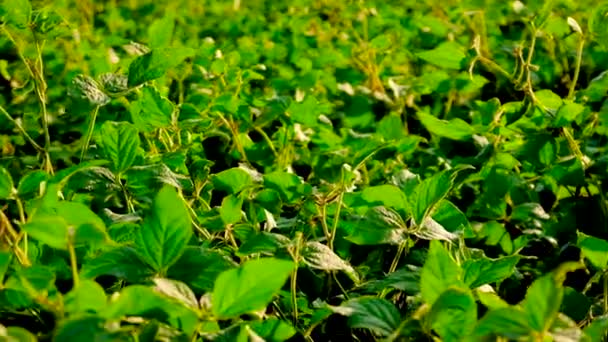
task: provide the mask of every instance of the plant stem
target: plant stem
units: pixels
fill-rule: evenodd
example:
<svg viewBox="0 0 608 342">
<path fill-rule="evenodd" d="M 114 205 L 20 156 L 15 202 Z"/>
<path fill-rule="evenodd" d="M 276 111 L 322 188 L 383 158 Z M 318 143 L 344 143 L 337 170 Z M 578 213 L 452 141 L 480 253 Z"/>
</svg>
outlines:
<svg viewBox="0 0 608 342">
<path fill-rule="evenodd" d="M 91 117 L 88 128 L 87 133 L 84 144 L 83 143 L 80 159 L 81 164 L 83 161 L 92 137 L 95 125 L 96 119 L 100 107 L 98 104 L 94 109 L 91 115 Z"/>
<path fill-rule="evenodd" d="M 580 72 L 582 61 L 583 50 L 585 42 L 585 39 L 581 34 L 577 50 L 576 64 L 573 78 L 571 83 L 570 86 L 568 94 L 568 99 L 572 99 L 574 95 L 576 84 L 577 84 Z"/>
<path fill-rule="evenodd" d="M 42 153 L 45 153 L 45 149 L 37 143 L 36 142 L 25 130 L 19 123 L 19 122 L 12 117 L 1 105 L 0 108 L 0 113 L 2 113 L 10 122 L 14 124 L 21 133 L 35 149 Z"/>
<path fill-rule="evenodd" d="M 73 287 L 76 288 L 79 286 L 79 277 L 75 249 L 73 243 L 74 242 L 70 242 L 68 246 L 69 253 L 70 257 L 70 263 L 72 272 L 73 282 Z"/>
</svg>

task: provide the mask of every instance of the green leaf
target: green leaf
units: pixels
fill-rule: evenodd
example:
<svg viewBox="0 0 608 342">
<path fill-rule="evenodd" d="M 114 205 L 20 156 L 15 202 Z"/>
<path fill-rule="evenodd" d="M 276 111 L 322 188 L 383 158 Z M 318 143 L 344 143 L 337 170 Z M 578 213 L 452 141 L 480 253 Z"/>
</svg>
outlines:
<svg viewBox="0 0 608 342">
<path fill-rule="evenodd" d="M 412 265 L 405 265 L 405 266 L 387 275 L 384 279 L 373 280 L 361 286 L 374 292 L 380 292 L 387 288 L 393 288 L 404 292 L 409 295 L 417 295 L 420 291 L 420 268 Z"/>
<path fill-rule="evenodd" d="M 301 102 L 292 101 L 290 105 L 286 111 L 291 117 L 295 122 L 303 124 L 309 127 L 316 127 L 320 125 L 319 117 L 321 114 L 325 114 L 329 113 L 330 109 L 327 105 L 321 103 L 314 97 L 309 95 Z"/>
<path fill-rule="evenodd" d="M 283 172 L 275 172 L 263 175 L 264 185 L 266 188 L 276 190 L 280 194 L 282 201 L 287 203 L 291 203 L 298 198 L 299 195 L 298 190 L 303 181 L 296 175 L 291 173 Z"/>
<path fill-rule="evenodd" d="M 570 100 L 565 100 L 563 106 L 559 108 L 558 113 L 557 111 L 556 117 L 553 123 L 553 127 L 563 127 L 567 126 L 577 119 L 581 114 L 585 112 L 586 108 L 582 105 L 574 102 Z"/>
<path fill-rule="evenodd" d="M 461 46 L 454 42 L 443 42 L 434 49 L 416 53 L 416 56 L 427 62 L 442 68 L 459 70 L 463 67 L 466 56 Z"/>
<path fill-rule="evenodd" d="M 243 199 L 239 196 L 232 194 L 223 198 L 221 206 L 219 210 L 222 220 L 225 225 L 229 225 L 237 223 L 242 219 L 241 209 L 243 204 Z"/>
<path fill-rule="evenodd" d="M 175 14 L 172 12 L 166 11 L 165 16 L 152 22 L 148 29 L 148 34 L 149 46 L 153 49 L 162 48 L 166 47 L 170 45 L 174 30 L 175 26 Z"/>
<path fill-rule="evenodd" d="M 212 308 L 214 315 L 220 318 L 230 318 L 265 308 L 269 304 L 273 297 L 281 288 L 285 283 L 290 274 L 294 269 L 294 262 L 271 258 L 260 258 L 262 259 L 248 261 L 238 268 L 223 272 L 217 279 L 214 286 L 212 297 Z"/>
<path fill-rule="evenodd" d="M 248 237 L 246 241 L 239 247 L 237 254 L 239 256 L 247 256 L 251 254 L 260 253 L 272 253 L 281 247 L 285 247 L 291 242 L 289 238 L 283 235 L 273 233 L 263 232 Z"/>
<path fill-rule="evenodd" d="M 332 311 L 348 317 L 348 325 L 352 328 L 368 329 L 383 337 L 391 335 L 397 328 L 401 320 L 399 312 L 395 305 L 385 299 L 370 297 L 360 297 L 347 301 L 338 307 L 332 307 Z"/>
<path fill-rule="evenodd" d="M 189 334 L 193 333 L 197 327 L 198 321 L 197 313 L 193 310 L 173 299 L 158 292 L 147 286 L 135 285 L 131 285 L 121 290 L 119 294 L 108 306 L 102 315 L 107 319 L 119 319 L 125 316 L 138 316 L 146 318 L 155 319 L 164 322 Z"/>
<path fill-rule="evenodd" d="M 382 206 L 399 210 L 408 210 L 407 198 L 401 190 L 397 186 L 389 184 L 384 184 L 382 185 L 366 187 L 361 191 L 357 193 L 359 198 L 349 205 L 352 206 L 362 206 L 373 207 Z"/>
<path fill-rule="evenodd" d="M 2 21 L 21 29 L 25 29 L 29 24 L 31 19 L 32 7 L 29 0 L 3 0 L 0 9 L 0 16 L 2 19 Z"/>
<path fill-rule="evenodd" d="M 599 269 L 605 269 L 608 265 L 608 241 L 591 236 L 588 236 L 580 232 L 577 232 L 578 236 L 577 246 L 581 249 L 582 256 L 589 260 L 591 264 Z"/>
<path fill-rule="evenodd" d="M 551 327 L 559 312 L 564 292 L 563 287 L 557 283 L 554 274 L 550 273 L 535 280 L 529 288 L 526 295 L 525 299 L 521 304 L 526 314 L 528 321 L 528 325 L 534 330 L 538 332 L 545 332 Z"/>
<path fill-rule="evenodd" d="M 216 279 L 222 272 L 234 268 L 235 264 L 225 256 L 216 251 L 200 247 L 188 246 L 185 249 L 181 257 L 170 267 L 167 275 L 172 279 L 180 280 L 187 284 L 192 288 L 200 292 L 207 292 L 212 290 Z M 198 271 L 192 272 L 193 268 Z"/>
<path fill-rule="evenodd" d="M 141 258 L 153 268 L 161 273 L 166 271 L 181 256 L 193 233 L 189 213 L 183 201 L 174 188 L 165 185 L 159 192 L 154 199 L 151 212 L 146 216 L 142 225 L 135 239 L 136 249 Z"/>
<path fill-rule="evenodd" d="M 85 278 L 94 278 L 103 275 L 111 275 L 116 277 L 134 282 L 138 282 L 152 275 L 154 271 L 141 260 L 134 249 L 130 247 L 120 246 L 102 252 L 98 255 L 90 259 L 85 261 L 81 271 L 81 276 Z"/>
<path fill-rule="evenodd" d="M 56 249 L 66 250 L 68 245 L 68 225 L 63 218 L 54 216 L 40 216 L 23 225 L 23 230 L 35 239 Z"/>
<path fill-rule="evenodd" d="M 446 342 L 455 341 L 461 341 L 463 337 L 468 336 L 474 329 L 477 322 L 477 305 L 472 295 L 469 290 L 454 288 L 449 288 L 440 295 L 434 303 L 426 319 L 431 328 Z"/>
<path fill-rule="evenodd" d="M 465 141 L 471 139 L 476 130 L 463 120 L 458 118 L 449 120 L 445 120 L 439 119 L 434 116 L 421 111 L 417 112 L 417 117 L 425 128 L 432 134 L 446 139 Z"/>
<path fill-rule="evenodd" d="M 447 172 L 442 172 L 426 179 L 416 187 L 413 206 L 413 217 L 415 224 L 422 225 L 427 217 L 432 214 L 437 204 L 444 198 L 445 198 L 453 185 L 450 177 Z"/>
<path fill-rule="evenodd" d="M 14 189 L 13 181 L 11 176 L 9 172 L 4 168 L 0 166 L 0 199 L 7 199 L 12 196 Z"/>
<path fill-rule="evenodd" d="M 195 50 L 187 47 L 170 47 L 164 48 L 155 49 L 133 60 L 129 66 L 128 86 L 133 87 L 161 77 L 170 69 L 176 67 L 186 59 L 195 55 Z"/>
<path fill-rule="evenodd" d="M 542 109 L 552 114 L 556 114 L 562 105 L 563 101 L 560 96 L 550 90 L 544 89 L 535 92 L 535 96 L 538 103 Z"/>
<path fill-rule="evenodd" d="M 359 278 L 356 272 L 352 266 L 341 258 L 325 245 L 315 241 L 308 241 L 306 244 L 302 252 L 303 262 L 311 268 L 326 271 L 344 271 L 355 283 L 359 283 Z"/>
<path fill-rule="evenodd" d="M 17 189 L 18 195 L 22 198 L 40 193 L 41 185 L 49 179 L 49 175 L 45 172 L 40 170 L 36 170 L 25 174 L 20 180 Z"/>
<path fill-rule="evenodd" d="M 74 288 L 66 295 L 64 300 L 66 313 L 73 314 L 88 312 L 99 312 L 106 307 L 106 295 L 103 288 L 95 281 L 86 279 L 81 281 L 78 287 Z"/>
<path fill-rule="evenodd" d="M 140 144 L 140 139 L 137 129 L 132 125 L 126 122 L 115 122 L 107 121 L 101 126 L 99 143 L 104 155 L 112 162 L 114 172 L 118 174 L 123 172 L 132 166 L 136 158 Z"/>
<path fill-rule="evenodd" d="M 228 169 L 212 176 L 212 180 L 215 188 L 219 190 L 225 191 L 231 194 L 235 194 L 239 192 L 249 185 L 253 184 L 253 180 L 250 174 L 241 168 L 234 168 Z"/>
<path fill-rule="evenodd" d="M 274 318 L 270 318 L 263 321 L 254 321 L 249 324 L 251 328 L 256 334 L 267 342 L 280 342 L 285 341 L 289 339 L 296 334 L 296 330 L 289 324 L 281 320 Z"/>
<path fill-rule="evenodd" d="M 425 302 L 432 305 L 439 296 L 447 289 L 452 286 L 464 286 L 461 277 L 462 270 L 439 241 L 434 240 L 430 242 L 430 247 L 423 267 L 421 272 L 420 283 L 421 295 Z"/>
<path fill-rule="evenodd" d="M 406 234 L 407 226 L 398 213 L 384 207 L 375 207 L 368 210 L 365 216 L 359 220 L 351 223 L 351 227 L 346 227 L 349 233 L 346 239 L 358 245 L 368 245 L 389 244 L 398 245 L 405 241 L 407 237 Z"/>
<path fill-rule="evenodd" d="M 102 338 L 105 331 L 103 324 L 105 323 L 103 318 L 92 315 L 78 315 L 80 316 L 71 317 L 61 322 L 61 323 L 56 330 L 53 339 L 55 341 L 67 341 L 71 340 L 77 335 L 79 340 L 90 340 L 92 341 L 98 338 Z"/>
<path fill-rule="evenodd" d="M 529 327 L 525 312 L 513 307 L 508 307 L 489 311 L 478 323 L 474 332 L 474 336 L 481 338 L 487 336 L 501 336 L 515 340 L 528 335 L 533 330 Z"/>
<path fill-rule="evenodd" d="M 509 277 L 515 270 L 516 265 L 520 259 L 520 257 L 516 255 L 496 259 L 482 258 L 481 259 L 467 260 L 462 266 L 464 273 L 464 281 L 469 287 L 474 288 L 478 287 L 482 285 L 501 281 Z"/>
<path fill-rule="evenodd" d="M 163 97 L 157 89 L 151 86 L 146 86 L 142 88 L 140 96 L 138 100 L 132 102 L 129 109 L 133 123 L 139 131 L 150 133 L 159 128 L 163 128 L 169 126 L 172 122 L 172 117 L 174 110 L 174 104 L 165 97 Z"/>
</svg>

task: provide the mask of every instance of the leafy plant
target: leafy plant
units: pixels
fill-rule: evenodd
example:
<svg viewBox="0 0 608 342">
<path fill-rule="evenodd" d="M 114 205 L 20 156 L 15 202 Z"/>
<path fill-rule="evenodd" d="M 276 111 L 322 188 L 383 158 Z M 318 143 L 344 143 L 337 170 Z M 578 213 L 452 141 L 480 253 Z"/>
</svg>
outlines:
<svg viewBox="0 0 608 342">
<path fill-rule="evenodd" d="M 9 341 L 68 340 L 185 341 L 603 341 L 608 334 L 608 163 L 606 142 L 608 135 L 608 3 L 587 1 L 311 1 L 274 2 L 216 1 L 57 1 L 3 0 L 0 6 L 0 339 Z"/>
</svg>

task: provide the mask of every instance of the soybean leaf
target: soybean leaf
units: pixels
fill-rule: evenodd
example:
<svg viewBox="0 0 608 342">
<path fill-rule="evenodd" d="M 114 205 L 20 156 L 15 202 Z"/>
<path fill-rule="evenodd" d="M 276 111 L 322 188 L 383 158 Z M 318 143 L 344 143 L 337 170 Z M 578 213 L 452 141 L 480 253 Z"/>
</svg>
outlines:
<svg viewBox="0 0 608 342">
<path fill-rule="evenodd" d="M 215 188 L 221 190 L 226 191 L 230 194 L 234 194 L 239 192 L 246 187 L 252 184 L 253 180 L 249 173 L 242 169 L 237 167 L 225 170 L 219 173 L 212 176 L 212 180 Z"/>
<path fill-rule="evenodd" d="M 66 312 L 73 314 L 89 312 L 99 312 L 106 307 L 106 295 L 103 288 L 95 281 L 85 279 L 79 283 L 79 286 L 72 289 L 65 297 L 65 308 Z"/>
<path fill-rule="evenodd" d="M 192 334 L 195 330 L 198 323 L 198 318 L 195 311 L 175 300 L 158 292 L 147 286 L 135 285 L 131 285 L 121 290 L 117 298 L 112 301 L 103 312 L 101 315 L 107 319 L 118 319 L 127 316 L 137 316 L 156 319 L 170 324 L 174 327 L 184 331 L 188 334 Z"/>
<path fill-rule="evenodd" d="M 417 116 L 426 129 L 432 134 L 444 138 L 463 141 L 468 140 L 472 137 L 475 132 L 475 129 L 463 120 L 458 118 L 450 120 L 443 120 L 429 114 L 419 111 Z"/>
<path fill-rule="evenodd" d="M 85 278 L 94 278 L 103 275 L 111 275 L 116 277 L 134 282 L 138 282 L 152 275 L 154 270 L 152 269 L 141 260 L 133 248 L 124 246 L 120 246 L 106 250 L 88 260 L 85 261 L 81 271 L 81 276 Z"/>
<path fill-rule="evenodd" d="M 332 311 L 348 317 L 348 323 L 350 327 L 368 329 L 383 337 L 391 335 L 397 328 L 401 320 L 399 312 L 393 303 L 381 298 L 365 297 L 360 297 L 347 301 L 338 307 L 332 307 Z"/>
<path fill-rule="evenodd" d="M 480 320 L 475 328 L 474 334 L 478 339 L 486 336 L 503 336 L 507 338 L 516 340 L 529 334 L 532 330 L 527 320 L 525 312 L 515 307 L 506 307 L 508 308 L 503 308 L 492 310 L 485 314 L 483 318 Z"/>
<path fill-rule="evenodd" d="M 482 258 L 481 259 L 467 260 L 462 266 L 464 273 L 464 281 L 469 287 L 474 288 L 478 287 L 482 285 L 501 281 L 509 277 L 514 271 L 516 265 L 520 259 L 520 257 L 516 255 L 496 259 Z"/>
<path fill-rule="evenodd" d="M 582 233 L 578 232 L 579 237 L 578 238 L 577 245 L 581 250 L 582 256 L 589 260 L 592 265 L 600 269 L 606 269 L 608 262 L 608 242 L 605 240 L 597 238 L 592 236 L 588 236 Z"/>
<path fill-rule="evenodd" d="M 430 242 L 430 247 L 423 267 L 421 271 L 420 280 L 420 286 L 422 298 L 429 304 L 433 304 L 438 297 L 448 288 L 452 286 L 464 286 L 463 282 L 461 278 L 462 271 L 444 247 L 440 241 L 434 240 Z"/>
<path fill-rule="evenodd" d="M 115 173 L 122 173 L 133 165 L 137 155 L 140 144 L 140 139 L 137 129 L 127 122 L 116 123 L 116 122 L 107 121 L 102 126 L 100 133 L 100 138 L 99 143 L 104 155 L 112 162 L 112 168 Z"/>
<path fill-rule="evenodd" d="M 240 197 L 232 194 L 223 198 L 221 206 L 219 210 L 222 220 L 225 225 L 229 225 L 237 223 L 241 220 L 241 210 L 243 203 L 243 198 Z"/>
<path fill-rule="evenodd" d="M 138 130 L 149 133 L 154 131 L 155 129 L 167 127 L 171 124 L 174 107 L 173 103 L 165 97 L 163 97 L 157 89 L 151 86 L 145 86 L 141 91 L 140 98 L 136 101 L 132 102 L 129 109 L 133 123 Z"/>
<path fill-rule="evenodd" d="M 268 342 L 280 342 L 285 341 L 289 339 L 296 334 L 296 330 L 289 324 L 282 320 L 272 318 L 262 321 L 255 321 L 250 323 L 251 328 L 257 335 L 263 339 Z"/>
<path fill-rule="evenodd" d="M 260 258 L 262 259 L 248 261 L 236 269 L 228 270 L 222 273 L 216 280 L 213 291 L 212 298 L 212 309 L 214 314 L 219 318 L 229 318 L 238 316 L 242 314 L 262 309 L 267 306 L 274 296 L 285 283 L 290 274 L 294 269 L 294 262 L 271 258 Z"/>
<path fill-rule="evenodd" d="M 563 287 L 557 283 L 554 274 L 550 273 L 535 280 L 527 291 L 525 299 L 521 304 L 525 312 L 528 322 L 529 327 L 538 332 L 543 332 L 549 329 L 558 315 L 564 292 Z"/>
<path fill-rule="evenodd" d="M 165 278 L 157 278 L 159 277 L 153 279 L 156 286 L 155 289 L 159 292 L 165 295 L 178 301 L 184 305 L 194 310 L 198 310 L 199 308 L 198 301 L 195 296 L 192 290 L 185 284 L 179 281 L 174 280 Z"/>
<path fill-rule="evenodd" d="M 222 272 L 234 268 L 235 264 L 228 258 L 217 251 L 201 247 L 187 246 L 181 257 L 169 268 L 168 277 L 185 282 L 187 284 L 196 291 L 201 292 L 206 292 L 212 290 L 216 279 Z M 198 270 L 195 272 L 191 271 L 194 269 Z"/>
<path fill-rule="evenodd" d="M 407 227 L 405 223 L 398 213 L 384 207 L 375 207 L 368 210 L 365 216 L 354 222 L 352 222 L 348 228 L 348 235 L 346 239 L 356 244 L 361 245 L 392 244 L 397 245 L 405 241 L 407 237 L 406 233 Z"/>
<path fill-rule="evenodd" d="M 352 266 L 341 258 L 325 245 L 315 241 L 307 242 L 302 252 L 303 262 L 311 268 L 327 271 L 343 271 L 356 283 L 358 283 L 359 278 L 356 272 Z"/>
<path fill-rule="evenodd" d="M 449 288 L 440 295 L 434 303 L 426 319 L 431 328 L 446 342 L 455 341 L 461 341 L 463 337 L 468 336 L 474 329 L 477 322 L 477 306 L 474 298 L 468 289 L 453 288 Z"/>
<path fill-rule="evenodd" d="M 427 62 L 442 68 L 460 70 L 463 66 L 463 64 L 466 57 L 462 47 L 456 43 L 448 41 L 440 44 L 440 45 L 433 49 L 416 53 L 417 56 Z"/>
<path fill-rule="evenodd" d="M 69 91 L 69 94 L 74 97 L 86 100 L 91 104 L 97 106 L 103 106 L 109 103 L 111 99 L 102 89 L 100 85 L 95 80 L 88 76 L 84 75 L 78 75 L 73 78 Z"/>
<path fill-rule="evenodd" d="M 133 60 L 129 66 L 128 86 L 133 87 L 161 77 L 170 69 L 178 65 L 187 58 L 194 56 L 196 50 L 186 47 L 168 47 L 155 49 Z"/>
<path fill-rule="evenodd" d="M 4 168 L 0 166 L 0 199 L 8 199 L 12 195 L 14 187 L 12 178 L 8 171 Z"/>
<path fill-rule="evenodd" d="M 67 249 L 68 243 L 68 225 L 65 220 L 60 217 L 54 216 L 40 216 L 23 225 L 23 230 L 37 240 L 54 248 L 62 250 Z"/>
<path fill-rule="evenodd" d="M 449 192 L 452 186 L 452 180 L 447 172 L 442 172 L 432 176 L 432 177 L 426 179 L 415 188 L 415 196 L 413 196 L 413 217 L 415 224 L 422 225 L 427 216 L 432 214 L 436 206 Z"/>
<path fill-rule="evenodd" d="M 148 28 L 148 32 L 149 46 L 153 49 L 166 47 L 170 45 L 174 30 L 175 26 L 175 14 L 172 12 L 166 12 L 165 16 L 154 21 L 152 23 Z"/>
<path fill-rule="evenodd" d="M 159 192 L 154 199 L 151 212 L 144 219 L 142 226 L 138 232 L 135 239 L 136 247 L 137 252 L 145 262 L 157 271 L 164 272 L 181 256 L 192 235 L 192 228 L 189 213 L 185 205 L 175 189 L 166 185 Z"/>
</svg>

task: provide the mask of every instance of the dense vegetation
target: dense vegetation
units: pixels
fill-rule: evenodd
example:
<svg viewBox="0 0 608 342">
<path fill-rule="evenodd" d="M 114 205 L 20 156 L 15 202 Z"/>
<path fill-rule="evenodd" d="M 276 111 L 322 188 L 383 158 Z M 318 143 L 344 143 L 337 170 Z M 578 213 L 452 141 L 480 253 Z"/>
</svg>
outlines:
<svg viewBox="0 0 608 342">
<path fill-rule="evenodd" d="M 297 0 L 293 1 L 3 0 L 0 6 L 0 337 L 1 341 L 508 341 L 601 341 L 608 328 L 608 138 L 608 4 L 588 0 L 570 1 L 435 0 L 373 1 Z"/>
</svg>

